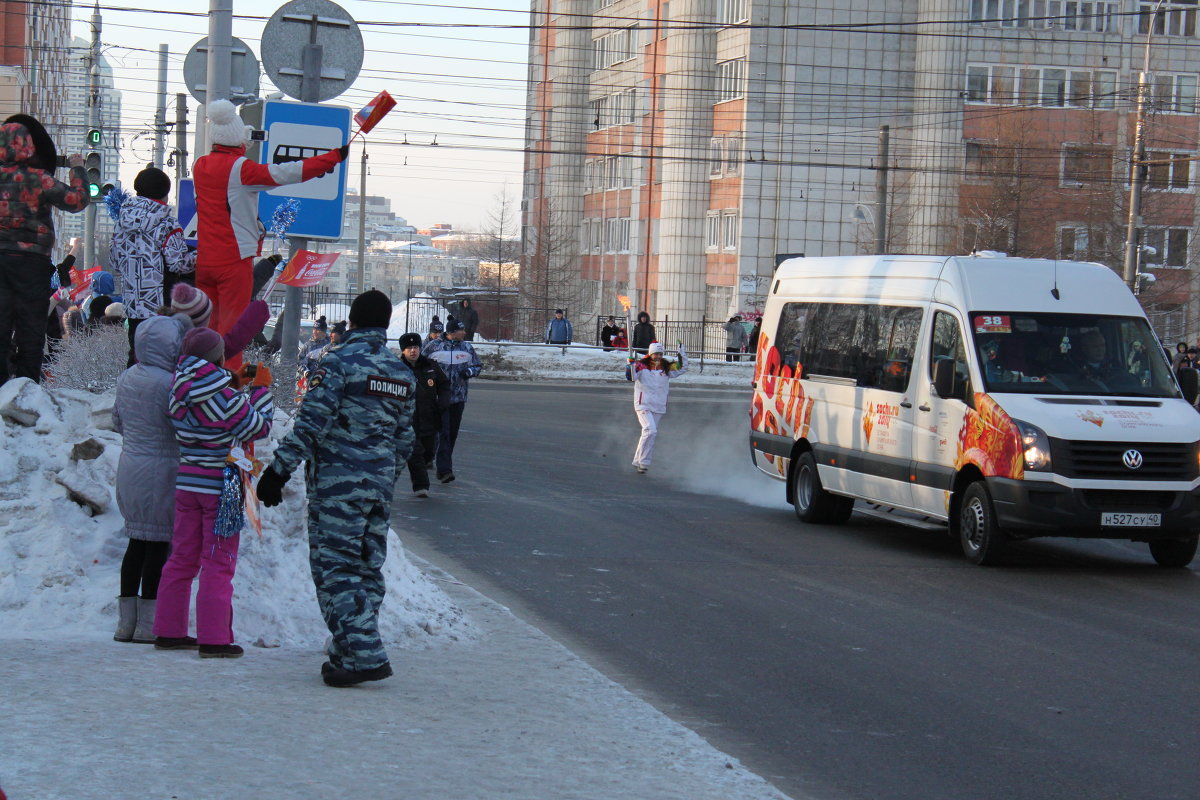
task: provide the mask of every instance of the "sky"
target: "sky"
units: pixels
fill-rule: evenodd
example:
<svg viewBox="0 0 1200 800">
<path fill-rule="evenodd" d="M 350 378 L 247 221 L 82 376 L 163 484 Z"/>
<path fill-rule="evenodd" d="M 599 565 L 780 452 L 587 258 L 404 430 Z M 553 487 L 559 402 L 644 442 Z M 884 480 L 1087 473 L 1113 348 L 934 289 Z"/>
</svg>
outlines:
<svg viewBox="0 0 1200 800">
<path fill-rule="evenodd" d="M 465 8 L 442 3 L 392 0 L 346 0 L 339 4 L 360 24 L 365 50 L 363 68 L 350 91 L 328 102 L 359 109 L 384 88 L 399 102 L 395 110 L 366 137 L 369 157 L 367 194 L 390 197 L 393 211 L 419 228 L 446 221 L 461 230 L 487 230 L 487 222 L 502 193 L 516 206 L 520 201 L 529 5 L 513 0 L 486 0 L 484 6 Z M 182 69 L 186 51 L 208 32 L 208 0 L 176 0 L 166 13 L 149 0 L 130 0 L 117 4 L 101 2 L 103 53 L 113 68 L 116 87 L 122 91 L 122 181 L 127 185 L 151 156 L 159 44 L 169 45 L 168 121 L 174 120 L 174 94 L 186 91 Z M 269 17 L 278 5 L 233 0 L 233 35 L 247 43 L 261 62 L 260 41 L 264 19 L 237 19 L 238 15 Z M 75 5 L 73 35 L 89 39 L 91 7 L 83 3 Z M 350 156 L 349 187 L 358 188 L 360 151 L 357 143 Z M 260 95 L 276 91 L 264 73 Z M 195 123 L 196 104 L 189 96 L 189 126 Z"/>
</svg>

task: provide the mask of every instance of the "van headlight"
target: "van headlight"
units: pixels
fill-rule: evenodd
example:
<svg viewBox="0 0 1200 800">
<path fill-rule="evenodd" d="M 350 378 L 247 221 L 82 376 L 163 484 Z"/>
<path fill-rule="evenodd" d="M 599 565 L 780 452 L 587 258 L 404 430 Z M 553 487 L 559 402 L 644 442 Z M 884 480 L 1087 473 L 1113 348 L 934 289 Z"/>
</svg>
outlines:
<svg viewBox="0 0 1200 800">
<path fill-rule="evenodd" d="M 1024 469 L 1032 471 L 1048 471 L 1051 467 L 1051 458 L 1049 438 L 1040 428 L 1024 421 L 1013 419 L 1018 431 L 1024 456 Z"/>
</svg>

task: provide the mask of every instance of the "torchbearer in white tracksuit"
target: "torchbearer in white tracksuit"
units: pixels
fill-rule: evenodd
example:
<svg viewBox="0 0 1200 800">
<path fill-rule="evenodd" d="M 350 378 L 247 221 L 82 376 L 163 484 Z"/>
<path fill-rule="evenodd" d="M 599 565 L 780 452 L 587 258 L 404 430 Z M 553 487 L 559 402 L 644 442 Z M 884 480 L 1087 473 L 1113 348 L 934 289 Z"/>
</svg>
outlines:
<svg viewBox="0 0 1200 800">
<path fill-rule="evenodd" d="M 633 465 L 638 473 L 645 473 L 651 462 L 659 421 L 666 412 L 670 380 L 684 373 L 688 366 L 688 358 L 681 344 L 678 349 L 679 362 L 665 361 L 663 344 L 657 342 L 651 342 L 645 357 L 630 364 L 629 377 L 634 383 L 634 408 L 642 428 L 640 438 L 633 459 Z"/>
</svg>

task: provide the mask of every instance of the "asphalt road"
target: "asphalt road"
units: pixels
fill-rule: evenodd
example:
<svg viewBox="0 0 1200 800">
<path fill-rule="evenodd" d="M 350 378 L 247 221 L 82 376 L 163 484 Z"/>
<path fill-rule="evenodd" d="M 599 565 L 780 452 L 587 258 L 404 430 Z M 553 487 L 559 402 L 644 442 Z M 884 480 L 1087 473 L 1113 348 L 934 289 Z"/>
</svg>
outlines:
<svg viewBox="0 0 1200 800">
<path fill-rule="evenodd" d="M 1200 627 L 1200 581 L 1192 570 L 1157 569 L 1143 544 L 1040 540 L 1020 545 L 1010 566 L 984 569 L 966 564 L 939 536 L 855 515 L 845 527 L 804 526 L 783 502 L 784 487 L 749 466 L 746 393 L 688 388 L 684 379 L 675 387 L 650 473 L 639 477 L 629 465 L 638 429 L 626 388 L 473 383 L 456 456 L 457 481 L 422 501 L 399 491 L 394 524 L 411 547 L 563 640 L 608 675 L 643 696 L 797 798 L 1005 798 L 1194 798 L 1200 795 Z"/>
</svg>

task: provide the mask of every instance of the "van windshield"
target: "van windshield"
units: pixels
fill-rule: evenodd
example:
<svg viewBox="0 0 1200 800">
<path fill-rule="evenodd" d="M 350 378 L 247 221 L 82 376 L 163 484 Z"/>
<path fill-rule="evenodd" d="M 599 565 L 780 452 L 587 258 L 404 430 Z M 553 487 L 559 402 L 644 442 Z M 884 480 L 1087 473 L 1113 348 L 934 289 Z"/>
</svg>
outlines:
<svg viewBox="0 0 1200 800">
<path fill-rule="evenodd" d="M 1181 396 L 1162 347 L 1144 318 L 1072 314 L 978 311 L 970 314 L 970 324 L 985 386 L 992 393 L 1082 394 L 1174 398 Z"/>
</svg>

